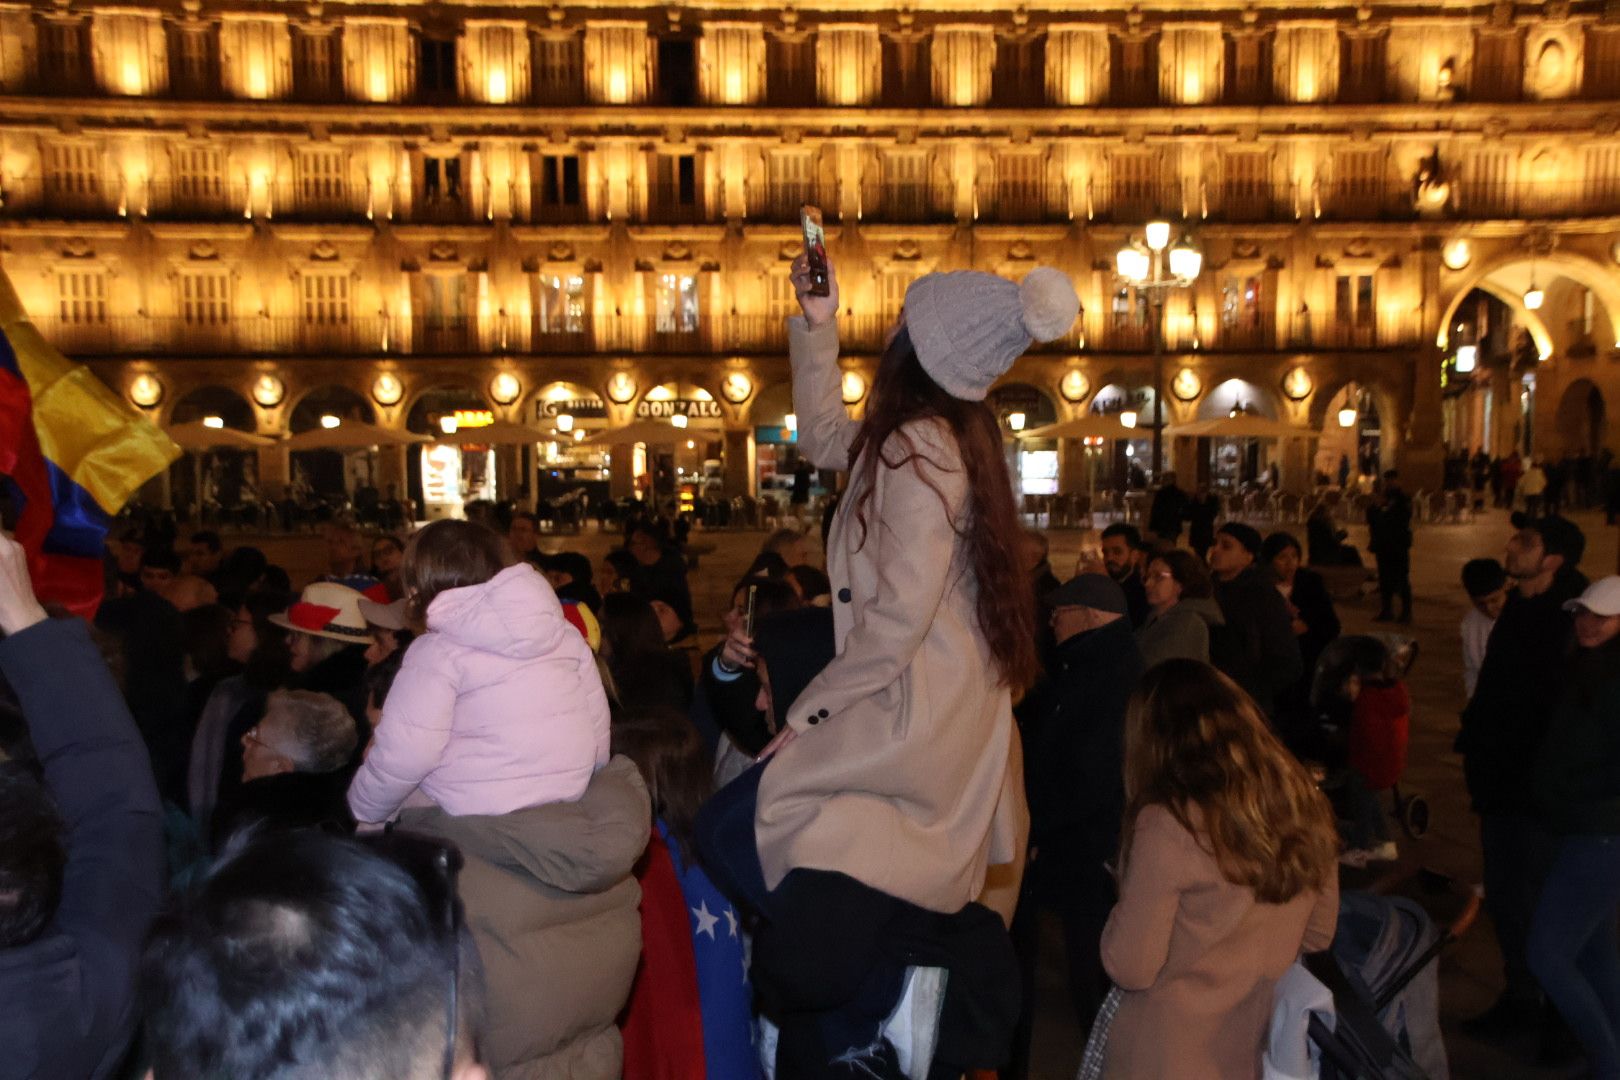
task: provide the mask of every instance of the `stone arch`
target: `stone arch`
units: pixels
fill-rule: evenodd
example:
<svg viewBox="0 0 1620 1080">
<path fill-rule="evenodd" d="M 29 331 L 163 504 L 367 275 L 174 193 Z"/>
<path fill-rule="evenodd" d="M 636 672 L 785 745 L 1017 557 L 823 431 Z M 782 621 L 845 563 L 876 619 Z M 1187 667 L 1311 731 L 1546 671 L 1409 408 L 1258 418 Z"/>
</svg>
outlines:
<svg viewBox="0 0 1620 1080">
<path fill-rule="evenodd" d="M 748 420 L 750 427 L 760 427 L 773 426 L 781 423 L 783 418 L 794 411 L 791 382 L 778 382 L 758 389 L 749 403 Z"/>
<path fill-rule="evenodd" d="M 1369 366 L 1366 371 L 1332 375 L 1317 384 L 1307 410 L 1307 421 L 1310 427 L 1319 430 L 1336 420 L 1330 414 L 1341 391 L 1352 383 L 1368 391 L 1379 414 L 1381 424 L 1390 434 L 1392 442 L 1398 439 L 1403 426 L 1400 420 L 1402 403 L 1398 389 L 1383 378 L 1382 373 Z"/>
<path fill-rule="evenodd" d="M 492 410 L 492 405 L 486 392 L 472 380 L 453 378 L 437 380 L 420 388 L 406 399 L 410 404 L 402 410 L 402 422 L 405 429 L 418 434 L 439 435 L 440 431 L 432 422 L 432 413 L 459 409 Z"/>
<path fill-rule="evenodd" d="M 1229 377 L 1207 387 L 1197 402 L 1196 419 L 1203 420 L 1227 416 L 1233 408 L 1240 407 L 1271 419 L 1281 419 L 1285 414 L 1280 398 L 1280 393 L 1267 384 L 1240 377 Z"/>
<path fill-rule="evenodd" d="M 1556 415 L 1556 428 L 1562 440 L 1562 449 L 1577 454 L 1598 452 L 1605 444 L 1607 418 L 1605 400 L 1599 388 L 1589 379 L 1579 378 L 1570 383 L 1561 395 Z"/>
<path fill-rule="evenodd" d="M 216 384 L 208 384 L 193 388 L 176 399 L 169 413 L 169 424 L 193 423 L 210 416 L 218 416 L 227 428 L 250 433 L 257 431 L 254 408 L 244 396 L 234 389 Z"/>
<path fill-rule="evenodd" d="M 377 414 L 374 406 L 366 395 L 348 385 L 335 383 L 325 383 L 306 388 L 288 403 L 288 430 L 294 434 L 309 430 L 319 425 L 321 416 L 330 412 L 343 418 L 375 423 Z"/>
<path fill-rule="evenodd" d="M 1010 381 L 997 384 L 988 394 L 986 401 L 998 415 L 1016 411 L 1025 413 L 1024 430 L 1056 423 L 1060 415 L 1055 397 L 1038 383 L 1026 381 Z"/>
<path fill-rule="evenodd" d="M 1448 348 L 1450 326 L 1462 301 L 1474 288 L 1481 288 L 1507 303 L 1524 322 L 1545 356 L 1552 355 L 1551 337 L 1541 319 L 1523 308 L 1522 297 L 1513 295 L 1505 286 L 1486 282 L 1490 277 L 1503 271 L 1533 264 L 1537 274 L 1553 273 L 1570 278 L 1591 291 L 1608 316 L 1611 326 L 1620 326 L 1620 280 L 1610 269 L 1583 255 L 1560 251 L 1532 255 L 1522 250 L 1517 250 L 1484 263 L 1461 279 L 1445 304 L 1435 339 L 1441 349 Z"/>
<path fill-rule="evenodd" d="M 401 417 L 409 416 L 424 397 L 447 392 L 466 393 L 475 396 L 483 402 L 480 408 L 493 408 L 488 392 L 488 379 L 482 379 L 474 373 L 442 374 L 435 373 L 418 379 L 405 379 L 407 393 L 395 407 Z"/>
</svg>

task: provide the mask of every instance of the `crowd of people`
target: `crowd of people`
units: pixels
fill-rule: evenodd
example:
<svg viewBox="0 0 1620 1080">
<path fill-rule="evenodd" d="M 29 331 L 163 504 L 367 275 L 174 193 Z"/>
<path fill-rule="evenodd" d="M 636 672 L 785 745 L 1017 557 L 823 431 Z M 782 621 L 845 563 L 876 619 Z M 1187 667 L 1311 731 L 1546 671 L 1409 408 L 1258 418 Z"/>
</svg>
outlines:
<svg viewBox="0 0 1620 1080">
<path fill-rule="evenodd" d="M 260 550 L 193 532 L 182 556 L 166 537 L 126 532 L 108 554 L 107 595 L 93 626 L 39 605 L 20 546 L 0 537 L 0 906 L 0 1076 L 428 1078 L 948 1077 L 1027 1074 L 1041 921 L 1057 916 L 1075 1017 L 1105 1078 L 1259 1077 L 1278 982 L 1300 958 L 1334 943 L 1341 870 L 1395 858 L 1381 795 L 1400 778 L 1410 710 L 1403 643 L 1342 633 L 1325 567 L 1341 565 L 1345 542 L 1220 522 L 1166 478 L 1147 525 L 1110 524 L 1063 575 L 1044 535 L 1020 525 L 986 391 L 1024 349 L 1072 325 L 1079 303 L 1063 276 L 1036 269 L 1020 284 L 976 272 L 925 275 L 912 285 L 858 423 L 840 400 L 836 274 L 819 296 L 802 256 L 792 270 L 803 313 L 788 323 L 801 453 L 849 479 L 819 538 L 778 529 L 730 590 L 719 639 L 703 649 L 689 581 L 688 523 L 667 512 L 631 517 L 606 558 L 543 550 L 534 515 L 430 523 L 406 535 L 328 523 L 323 571 L 299 590 Z M 1517 518 L 1505 563 L 1470 562 L 1463 636 L 1470 701 L 1458 742 L 1482 830 L 1489 907 L 1502 941 L 1508 989 L 1482 1026 L 1542 1023 L 1550 1000 L 1601 1077 L 1620 1077 L 1620 956 L 1616 952 L 1620 577 L 1588 585 L 1577 569 L 1585 541 L 1562 517 Z M 1390 474 L 1369 511 L 1386 617 L 1410 620 L 1410 507 Z M 1566 691 L 1548 720 L 1546 673 L 1567 669 Z"/>
</svg>

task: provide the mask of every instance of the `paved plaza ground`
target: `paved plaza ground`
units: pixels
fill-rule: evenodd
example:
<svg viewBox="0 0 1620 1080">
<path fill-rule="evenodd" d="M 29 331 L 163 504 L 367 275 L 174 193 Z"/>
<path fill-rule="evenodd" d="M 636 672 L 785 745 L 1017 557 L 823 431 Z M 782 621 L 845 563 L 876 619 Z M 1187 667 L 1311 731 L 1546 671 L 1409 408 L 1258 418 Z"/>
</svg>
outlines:
<svg viewBox="0 0 1620 1080">
<path fill-rule="evenodd" d="M 1414 707 L 1410 762 L 1404 789 L 1426 795 L 1432 806 L 1432 830 L 1419 842 L 1400 837 L 1404 871 L 1428 866 L 1470 884 L 1480 879 L 1477 821 L 1468 811 L 1459 757 L 1450 750 L 1462 704 L 1458 626 L 1467 602 L 1458 583 L 1461 565 L 1470 558 L 1485 555 L 1500 558 L 1510 529 L 1505 511 L 1488 511 L 1469 523 L 1421 525 L 1413 553 L 1415 620 L 1411 630 L 1423 650 L 1410 679 Z M 1441 960 L 1442 1010 L 1454 1076 L 1495 1080 L 1566 1077 L 1571 1071 L 1535 1068 L 1533 1039 L 1498 1049 L 1470 1041 L 1457 1030 L 1458 1021 L 1483 1010 L 1501 989 L 1500 965 L 1488 920 L 1482 917 L 1467 937 Z M 1081 1049 L 1064 986 L 1058 940 L 1051 938 L 1043 954 L 1049 961 L 1039 976 L 1034 1080 L 1067 1080 L 1074 1076 Z M 694 541 L 714 549 L 702 557 L 691 581 L 705 646 L 718 637 L 720 612 L 729 601 L 728 590 L 759 548 L 759 532 L 695 534 Z M 1618 533 L 1596 514 L 1574 514 L 1589 539 L 1583 568 L 1591 578 L 1615 572 Z M 299 580 L 316 572 L 321 550 L 313 538 L 243 538 L 240 542 L 259 542 Z M 598 557 L 613 543 L 609 536 L 590 530 L 576 537 L 545 537 L 541 544 L 548 552 L 570 548 Z M 1070 574 L 1078 553 L 1080 534 L 1072 529 L 1051 531 L 1054 566 L 1061 577 Z M 1346 633 L 1374 630 L 1375 597 L 1339 606 Z M 1365 528 L 1351 528 L 1351 542 L 1365 550 Z M 1290 528 L 1303 539 L 1302 527 L 1258 524 L 1264 529 Z"/>
</svg>

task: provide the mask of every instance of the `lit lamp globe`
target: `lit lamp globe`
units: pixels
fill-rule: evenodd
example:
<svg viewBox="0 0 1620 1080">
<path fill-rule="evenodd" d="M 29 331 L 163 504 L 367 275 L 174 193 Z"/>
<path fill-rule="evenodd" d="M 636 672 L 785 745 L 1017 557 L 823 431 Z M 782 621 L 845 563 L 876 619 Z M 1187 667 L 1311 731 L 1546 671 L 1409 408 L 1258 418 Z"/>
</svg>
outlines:
<svg viewBox="0 0 1620 1080">
<path fill-rule="evenodd" d="M 1170 271 L 1173 277 L 1182 282 L 1191 282 L 1199 276 L 1202 266 L 1202 253 L 1185 237 L 1170 248 L 1168 255 Z"/>
<path fill-rule="evenodd" d="M 453 415 L 445 415 L 440 417 L 439 422 L 439 426 L 442 433 L 446 435 L 453 435 L 457 433 L 459 426 L 457 418 Z"/>
<path fill-rule="evenodd" d="M 1534 311 L 1540 310 L 1544 304 L 1545 296 L 1544 291 L 1532 283 L 1531 287 L 1524 293 L 1522 298 L 1524 306 L 1527 310 Z"/>
<path fill-rule="evenodd" d="M 1145 226 L 1144 231 L 1147 246 L 1153 251 L 1163 251 L 1169 244 L 1171 232 L 1171 226 L 1169 222 L 1163 221 L 1152 221 Z"/>
<path fill-rule="evenodd" d="M 575 418 L 570 414 L 559 414 L 556 418 L 556 424 L 558 432 L 567 433 L 575 430 Z"/>
<path fill-rule="evenodd" d="M 1339 426 L 1344 429 L 1348 429 L 1354 427 L 1358 419 L 1358 411 L 1354 405 L 1347 405 L 1338 411 L 1337 418 Z"/>
<path fill-rule="evenodd" d="M 670 421 L 671 425 L 677 429 L 686 429 L 689 425 L 689 419 L 687 415 L 683 413 L 677 413 L 671 416 Z"/>
<path fill-rule="evenodd" d="M 252 398 L 260 407 L 268 409 L 277 407 L 283 400 L 285 395 L 285 384 L 275 375 L 266 373 L 258 376 L 251 390 Z"/>
<path fill-rule="evenodd" d="M 1118 418 L 1122 426 L 1128 429 L 1133 429 L 1137 426 L 1138 418 L 1138 413 L 1134 410 L 1125 410 L 1120 413 Z"/>
<path fill-rule="evenodd" d="M 138 375 L 131 381 L 128 392 L 129 399 L 136 405 L 142 408 L 152 408 L 161 402 L 164 393 L 162 384 L 156 377 L 150 374 L 143 373 Z"/>
<path fill-rule="evenodd" d="M 320 417 L 320 426 L 324 429 L 331 430 L 340 427 L 342 422 L 340 417 L 333 414 L 325 414 Z"/>
<path fill-rule="evenodd" d="M 1021 411 L 1016 411 L 1008 414 L 1007 419 L 1008 428 L 1013 432 L 1018 433 L 1023 431 L 1027 422 L 1027 414 Z"/>
<path fill-rule="evenodd" d="M 1468 374 L 1473 372 L 1477 365 L 1477 346 L 1472 344 L 1457 346 L 1455 361 L 1455 369 L 1458 374 Z"/>
<path fill-rule="evenodd" d="M 1120 249 L 1116 256 L 1116 268 L 1119 276 L 1134 284 L 1139 284 L 1146 281 L 1150 273 L 1151 266 L 1149 252 L 1139 244 L 1132 243 Z"/>
<path fill-rule="evenodd" d="M 224 421 L 222 417 L 215 415 L 204 416 L 202 421 L 203 426 L 209 429 L 216 430 L 222 430 L 225 426 Z"/>
<path fill-rule="evenodd" d="M 385 372 L 378 375 L 373 384 L 372 395 L 375 401 L 380 405 L 388 407 L 398 404 L 403 396 L 403 384 L 397 376 L 389 372 Z"/>
<path fill-rule="evenodd" d="M 519 379 L 510 372 L 503 371 L 496 374 L 490 384 L 490 396 L 496 403 L 504 406 L 512 404 L 520 395 L 522 391 L 522 385 Z"/>
</svg>

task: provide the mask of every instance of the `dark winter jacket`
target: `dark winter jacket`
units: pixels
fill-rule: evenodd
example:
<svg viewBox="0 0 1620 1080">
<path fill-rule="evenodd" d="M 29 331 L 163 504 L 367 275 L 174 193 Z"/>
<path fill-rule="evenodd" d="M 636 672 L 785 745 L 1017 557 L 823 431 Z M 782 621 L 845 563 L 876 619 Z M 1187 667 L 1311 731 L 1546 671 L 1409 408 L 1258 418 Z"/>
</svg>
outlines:
<svg viewBox="0 0 1620 1080">
<path fill-rule="evenodd" d="M 1536 760 L 1534 779 L 1535 804 L 1545 827 L 1561 834 L 1620 835 L 1620 641 L 1614 641 L 1595 650 L 1577 649 L 1561 699 L 1541 743 Z"/>
<path fill-rule="evenodd" d="M 650 602 L 660 601 L 668 605 L 682 622 L 682 636 L 694 632 L 696 628 L 685 560 L 678 552 L 666 551 L 657 563 L 647 566 L 634 562 L 629 577 L 630 591 Z"/>
<path fill-rule="evenodd" d="M 1163 539 L 1172 541 L 1179 538 L 1186 518 L 1190 500 L 1188 494 L 1178 487 L 1173 485 L 1160 488 L 1156 493 L 1150 508 L 1148 526 L 1150 532 Z"/>
<path fill-rule="evenodd" d="M 1287 599 L 1307 628 L 1305 634 L 1297 636 L 1307 682 L 1323 649 L 1340 634 L 1341 624 L 1323 578 L 1319 573 L 1302 567 L 1296 573 L 1291 594 Z"/>
<path fill-rule="evenodd" d="M 1564 602 L 1581 594 L 1588 581 L 1577 569 L 1561 569 L 1546 592 L 1527 599 L 1512 591 L 1492 630 L 1473 697 L 1465 708 L 1455 749 L 1464 756 L 1464 777 L 1476 813 L 1530 814 L 1533 810 L 1531 774 L 1556 698 L 1553 683 L 1563 669 L 1572 633 L 1572 617 L 1562 609 Z"/>
<path fill-rule="evenodd" d="M 1031 819 L 1030 845 L 1039 851 L 1030 873 L 1035 887 L 1058 900 L 1079 884 L 1106 877 L 1101 865 L 1118 851 L 1124 803 L 1123 768 L 1124 721 L 1127 704 L 1143 673 L 1142 657 L 1128 622 L 1123 619 L 1074 636 L 1056 646 L 1053 670 L 1020 706 L 1026 763 L 1026 787 Z"/>
<path fill-rule="evenodd" d="M 1413 538 L 1411 528 L 1412 507 L 1409 498 L 1402 492 L 1395 490 L 1390 493 L 1386 506 L 1370 505 L 1367 511 L 1367 522 L 1369 530 L 1369 547 L 1377 555 L 1386 558 L 1403 554 L 1412 546 Z"/>
<path fill-rule="evenodd" d="M 330 773 L 287 773 L 264 777 L 240 785 L 229 799 L 218 806 L 213 819 L 212 847 L 217 853 L 235 832 L 251 826 L 276 829 L 317 828 L 338 834 L 351 833 L 356 826 L 346 798 L 350 775 L 346 769 Z"/>
<path fill-rule="evenodd" d="M 124 664 L 125 699 L 150 754 L 152 769 L 162 797 L 183 802 L 187 757 L 193 733 L 188 724 L 184 656 L 183 626 L 180 614 L 167 600 L 144 588 L 131 596 L 104 601 L 97 613 L 96 627 L 117 637 Z"/>
<path fill-rule="evenodd" d="M 165 870 L 161 808 L 146 751 L 122 697 L 82 621 L 54 618 L 0 640 L 0 669 L 17 695 L 44 773 L 45 784 L 64 823 L 67 861 L 58 909 L 41 938 L 0 954 L 0 1077 L 36 1080 L 83 1080 L 114 1075 L 135 1027 L 135 975 L 145 933 L 161 904 Z"/>
<path fill-rule="evenodd" d="M 1212 632 L 1211 662 L 1248 692 L 1267 716 L 1273 716 L 1277 696 L 1299 681 L 1304 671 L 1299 645 L 1292 630 L 1292 620 L 1286 602 L 1277 590 L 1274 575 L 1264 567 L 1252 565 L 1228 581 L 1216 581 L 1215 596 L 1225 618 L 1225 626 Z"/>
<path fill-rule="evenodd" d="M 1213 598 L 1184 598 L 1162 613 L 1150 613 L 1136 633 L 1136 640 L 1141 653 L 1144 669 L 1173 658 L 1183 658 L 1209 663 L 1212 636 L 1226 622 L 1219 606 Z"/>
</svg>

